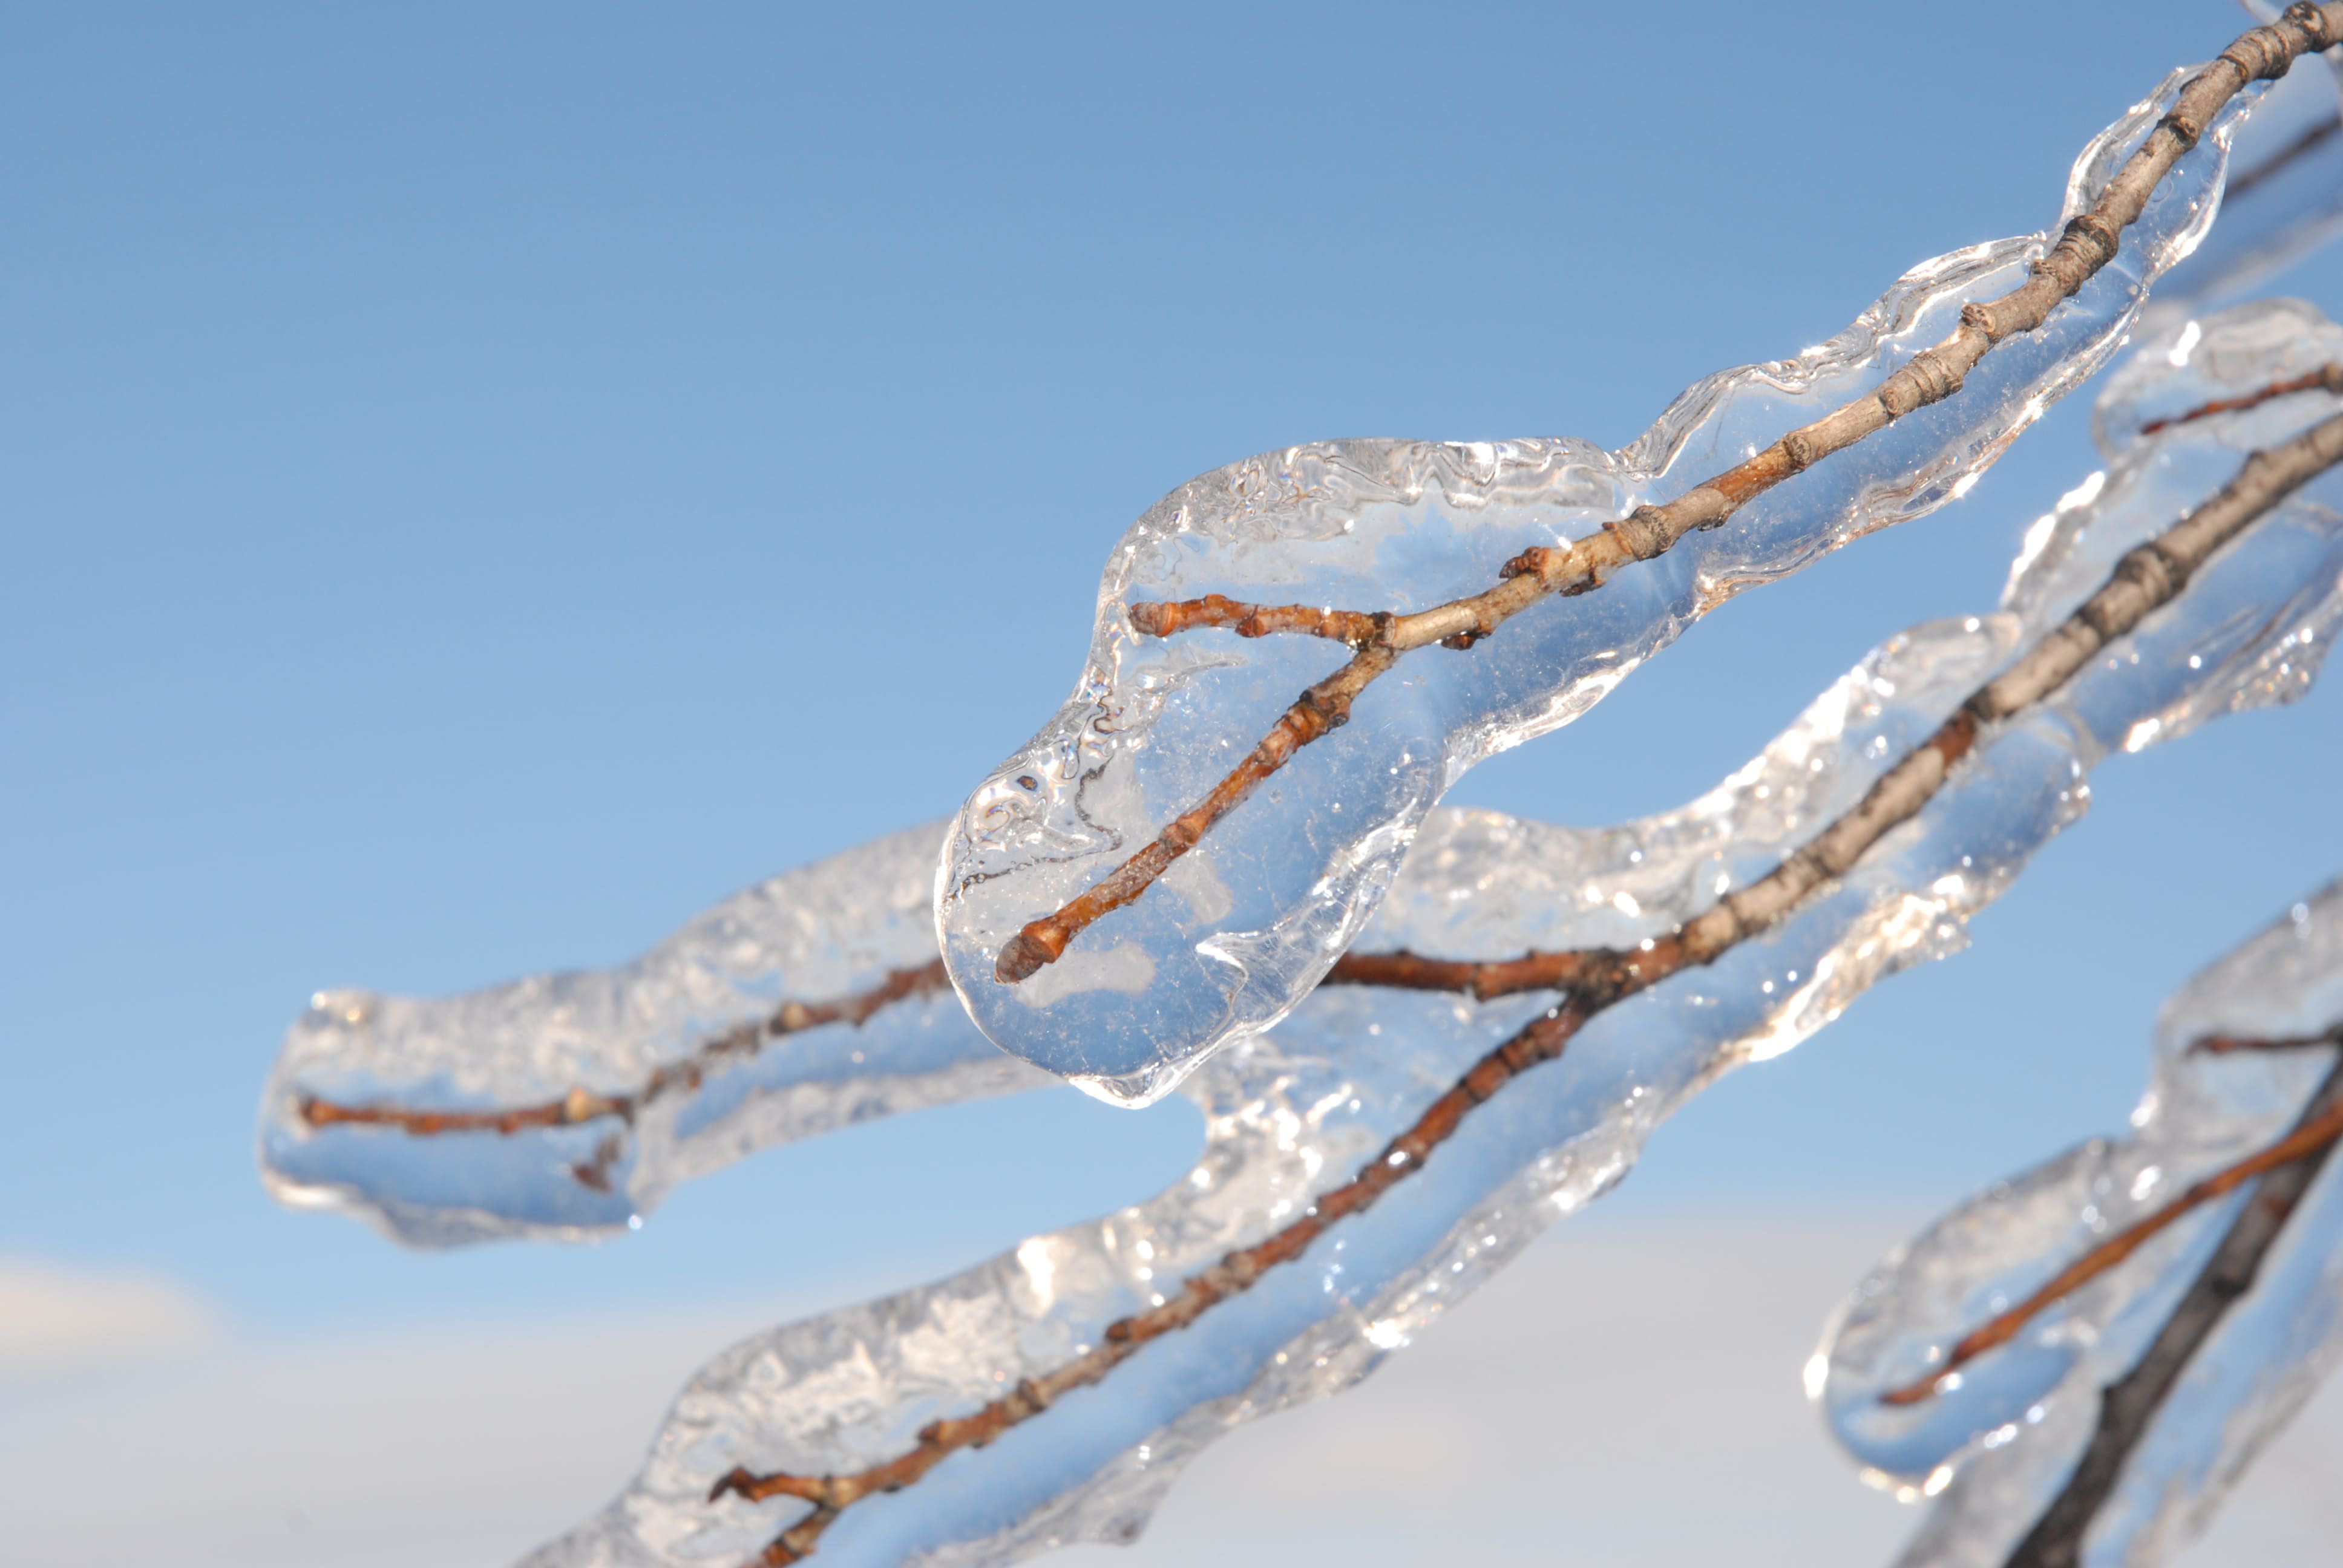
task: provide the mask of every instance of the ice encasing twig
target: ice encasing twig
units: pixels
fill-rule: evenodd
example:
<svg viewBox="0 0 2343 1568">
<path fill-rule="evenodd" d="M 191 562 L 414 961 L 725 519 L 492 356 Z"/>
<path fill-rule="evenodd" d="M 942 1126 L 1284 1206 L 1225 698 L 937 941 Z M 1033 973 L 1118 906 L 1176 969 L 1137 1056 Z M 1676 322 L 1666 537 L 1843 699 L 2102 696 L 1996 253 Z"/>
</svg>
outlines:
<svg viewBox="0 0 2343 1568">
<path fill-rule="evenodd" d="M 2331 1081 L 2288 1136 L 2193 1183 L 2171 1201 L 2088 1250 L 2027 1298 L 1966 1334 L 1926 1377 L 1881 1394 L 1883 1403 L 1914 1405 L 1936 1393 L 1946 1377 L 1978 1356 L 2008 1342 L 2031 1321 L 2068 1295 L 2121 1264 L 2148 1241 L 2185 1216 L 2252 1181 L 2300 1161 L 2312 1175 L 2343 1131 L 2343 1095 L 2334 1091 L 2339 1081 Z M 2300 1049 L 2336 1044 L 2340 1026 L 2317 1036 L 2275 1040 L 2234 1040 L 2222 1036 L 2220 1045 L 2195 1047 L 2219 1050 Z"/>
<path fill-rule="evenodd" d="M 2298 1130 L 2278 1147 L 2297 1142 L 2323 1123 L 2328 1130 L 2316 1145 L 2270 1167 L 2250 1201 L 2241 1208 L 2219 1244 L 2144 1355 L 2125 1376 L 2104 1390 L 2094 1437 L 2060 1493 L 2008 1557 L 2006 1568 L 2073 1568 L 2080 1562 L 2086 1533 L 2116 1487 L 2126 1462 L 2151 1428 L 2188 1364 L 2236 1302 L 2251 1289 L 2264 1260 L 2333 1151 L 2337 1133 L 2343 1131 L 2343 1063 L 2328 1074 L 2307 1108 Z"/>
<path fill-rule="evenodd" d="M 347 1102 L 302 1091 L 296 1096 L 296 1114 L 311 1130 L 341 1125 L 384 1128 L 417 1137 L 481 1131 L 508 1135 L 537 1128 L 575 1126 L 608 1118 L 630 1123 L 641 1111 L 670 1092 L 697 1089 L 709 1072 L 752 1056 L 770 1041 L 837 1022 L 858 1026 L 889 1005 L 947 990 L 949 983 L 940 958 L 929 963 L 890 970 L 879 983 L 844 997 L 816 1002 L 786 1000 L 767 1016 L 729 1028 L 700 1042 L 683 1059 L 659 1066 L 632 1089 L 605 1093 L 575 1085 L 562 1096 L 525 1105 L 481 1109 L 422 1109 L 387 1101 Z M 592 1163 L 573 1168 L 573 1173 L 591 1184 Z"/>
<path fill-rule="evenodd" d="M 1146 1343 L 1187 1327 L 1217 1303 L 1250 1289 L 1264 1273 L 1297 1258 L 1332 1224 L 1365 1210 L 1419 1169 L 1472 1111 L 1532 1067 L 1557 1059 L 1582 1026 L 1616 1004 L 1774 928 L 1815 890 L 1845 873 L 1883 836 L 1920 813 L 1986 727 L 2016 718 L 2064 686 L 2101 650 L 2185 590 L 2190 578 L 2210 558 L 2308 481 L 2343 460 L 2343 415 L 2336 415 L 2282 444 L 2249 455 L 2237 477 L 2187 517 L 2123 557 L 2106 583 L 1874 784 L 1865 796 L 1765 877 L 1722 899 L 1676 932 L 1627 949 L 1526 956 L 1515 964 L 1540 965 L 1564 998 L 1482 1058 L 1348 1181 L 1324 1193 L 1293 1222 L 1190 1277 L 1157 1307 L 1111 1322 L 1098 1343 L 1041 1376 L 1026 1378 L 970 1415 L 930 1422 L 908 1452 L 857 1472 L 819 1476 L 735 1467 L 713 1484 L 710 1503 L 732 1493 L 753 1502 L 784 1494 L 811 1503 L 812 1510 L 770 1542 L 758 1561 L 772 1568 L 803 1560 L 842 1512 L 871 1495 L 907 1488 L 955 1452 L 985 1446 L 1074 1390 L 1098 1382 Z M 1388 975 L 1477 984 L 1486 965 L 1443 966 L 1409 953 L 1385 956 Z"/>
<path fill-rule="evenodd" d="M 1534 547 L 1506 563 L 1496 584 L 1476 594 L 1408 615 L 1258 606 L 1211 598 L 1131 607 L 1133 628 L 1167 635 L 1192 625 L 1229 626 L 1248 636 L 1285 629 L 1336 638 L 1356 649 L 1348 663 L 1303 691 L 1235 768 L 1121 865 L 1061 908 L 1023 926 L 1000 950 L 994 978 L 1005 984 L 1021 983 L 1060 958 L 1075 935 L 1137 898 L 1300 749 L 1348 722 L 1356 699 L 1410 652 L 1435 643 L 1468 648 L 1529 607 L 1553 595 L 1590 592 L 1619 568 L 1662 555 L 1692 530 L 1718 528 L 1750 499 L 1907 415 L 1956 394 L 1977 362 L 2006 338 L 2032 331 L 2118 253 L 2122 231 L 2139 217 L 2152 191 L 2230 98 L 2253 81 L 2281 77 L 2298 57 L 2343 40 L 2343 5 L 2305 2 L 2270 24 L 2247 31 L 2185 85 L 2172 108 L 2019 286 L 1996 299 L 1967 304 L 1956 331 L 1942 343 L 1916 356 L 1875 389 L 1664 505 L 1644 507 L 1565 547 Z"/>
</svg>

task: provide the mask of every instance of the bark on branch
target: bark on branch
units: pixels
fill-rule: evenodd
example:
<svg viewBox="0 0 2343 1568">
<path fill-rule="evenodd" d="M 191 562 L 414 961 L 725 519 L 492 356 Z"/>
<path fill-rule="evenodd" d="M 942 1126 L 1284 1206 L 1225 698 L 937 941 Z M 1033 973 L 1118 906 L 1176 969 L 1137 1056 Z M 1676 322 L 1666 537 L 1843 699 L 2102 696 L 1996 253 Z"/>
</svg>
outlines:
<svg viewBox="0 0 2343 1568">
<path fill-rule="evenodd" d="M 1134 629 L 1163 635 L 1199 626 L 1226 627 L 1252 637 L 1287 629 L 1335 638 L 1356 649 L 1348 663 L 1302 693 L 1235 769 L 1131 858 L 1064 906 L 1025 925 L 997 955 L 996 980 L 1018 984 L 1058 959 L 1075 937 L 1097 920 L 1134 900 L 1297 751 L 1347 722 L 1357 699 L 1406 654 L 1434 643 L 1466 648 L 1547 597 L 1591 592 L 1622 567 L 1662 555 L 1692 531 L 1720 527 L 1752 498 L 1904 417 L 1956 394 L 1968 373 L 2001 341 L 2033 331 L 2118 253 L 2122 231 L 2138 218 L 2154 189 L 2232 96 L 2253 81 L 2282 76 L 2297 57 L 2343 40 L 2343 4 L 2291 6 L 2277 22 L 2247 31 L 2183 86 L 2172 107 L 2112 177 L 2091 209 L 2075 218 L 2022 285 L 1997 298 L 1967 304 L 1955 333 L 1899 367 L 1876 388 L 1662 506 L 1646 506 L 1565 547 L 1533 547 L 1504 565 L 1497 583 L 1477 594 L 1407 615 L 1248 605 L 1221 598 L 1132 606 Z"/>
<path fill-rule="evenodd" d="M 2242 1206 L 2214 1253 L 2142 1357 L 2124 1377 L 2104 1390 L 2095 1436 L 2060 1492 L 2006 1561 L 2006 1568 L 2077 1568 L 2089 1526 L 2116 1488 L 2127 1461 L 2147 1433 L 2188 1363 L 2213 1334 L 2232 1304 L 2247 1293 L 2292 1213 L 2334 1151 L 2332 1132 L 2326 1141 L 2268 1171 L 2250 1201 Z M 2343 1111 L 2343 1064 L 2338 1064 L 2314 1094 L 2290 1142 L 2321 1121 L 2333 1122 Z"/>
<path fill-rule="evenodd" d="M 1815 891 L 1844 874 L 1884 835 L 1918 814 L 1988 726 L 2018 715 L 2064 685 L 2100 650 L 2177 596 L 2205 560 L 2315 476 L 2343 460 L 2343 415 L 2335 416 L 2288 442 L 2248 457 L 2238 477 L 2185 519 L 2124 557 L 2107 583 L 1872 786 L 1863 799 L 1762 879 L 1726 897 L 1674 933 L 1626 949 L 1533 954 L 1496 963 L 1452 963 L 1405 952 L 1348 958 L 1337 972 L 1344 982 L 1463 990 L 1481 997 L 1549 987 L 1563 992 L 1557 1003 L 1482 1058 L 1350 1181 L 1325 1192 L 1295 1221 L 1192 1276 L 1160 1305 L 1108 1324 L 1098 1345 L 1042 1377 L 1030 1379 L 969 1415 L 930 1423 L 905 1454 L 856 1473 L 820 1476 L 734 1467 L 711 1488 L 710 1503 L 732 1493 L 753 1502 L 784 1495 L 814 1506 L 769 1544 L 757 1562 L 773 1568 L 807 1557 L 840 1513 L 873 1494 L 908 1487 L 955 1452 L 984 1446 L 1075 1390 L 1098 1382 L 1149 1342 L 1182 1328 L 1302 1252 L 1341 1219 L 1364 1211 L 1420 1167 L 1473 1111 L 1529 1069 L 1557 1058 L 1582 1026 L 1616 1004 L 1773 928 Z"/>
</svg>

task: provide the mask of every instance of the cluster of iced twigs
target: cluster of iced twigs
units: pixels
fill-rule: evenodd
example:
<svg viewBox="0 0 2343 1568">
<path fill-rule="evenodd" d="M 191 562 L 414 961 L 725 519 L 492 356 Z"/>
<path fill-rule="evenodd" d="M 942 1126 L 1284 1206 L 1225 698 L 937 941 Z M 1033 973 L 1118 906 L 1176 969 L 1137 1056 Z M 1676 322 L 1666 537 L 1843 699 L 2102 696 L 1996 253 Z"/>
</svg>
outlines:
<svg viewBox="0 0 2343 1568">
<path fill-rule="evenodd" d="M 2198 1530 L 2240 1472 L 2343 1352 L 2343 1178 L 2327 1169 L 2343 1112 L 2343 881 L 2327 887 L 2199 976 L 2165 1010 L 2151 1086 L 2125 1138 L 2092 1141 L 1997 1186 L 1933 1225 L 1856 1289 L 1817 1353 L 1811 1383 L 1847 1446 L 1883 1473 L 1944 1496 L 1904 1561 L 1908 1568 L 2157 1561 Z"/>
<path fill-rule="evenodd" d="M 937 1554 L 1003 1563 L 1062 1539 L 1129 1537 L 1186 1458 L 1236 1422 L 1341 1388 L 1542 1230 L 1617 1180 L 1654 1123 L 1724 1069 L 1795 1045 L 1889 970 L 1956 947 L 1964 925 L 2083 804 L 2082 776 L 2105 754 L 2176 735 L 2220 712 L 2298 694 L 2343 609 L 2336 479 L 2308 477 L 2343 450 L 2334 397 L 2315 390 L 2166 428 L 2117 454 L 2105 477 L 2032 538 L 2000 612 L 1916 629 L 1875 653 L 1727 785 L 1679 812 L 1590 833 L 1465 812 L 1435 816 L 1361 950 L 1482 961 L 1536 950 L 1580 954 L 1599 978 L 1513 994 L 1481 969 L 1460 991 L 1372 982 L 1322 988 L 1274 1031 L 1237 1043 L 1188 1085 L 1207 1111 L 1208 1148 L 1192 1175 L 1149 1204 L 1041 1237 L 951 1280 L 759 1336 L 719 1356 L 686 1388 L 635 1484 L 608 1510 L 533 1559 L 540 1564 L 823 1561 L 891 1563 Z M 2189 345 L 2153 343 L 2109 394 L 2137 422 L 2245 393 L 2343 356 L 2343 334 L 2296 307 L 2263 306 L 2207 322 Z M 1843 868 L 1817 846 L 1868 819 L 1869 849 Z M 2235 536 L 2199 565 L 2197 524 Z M 1725 909 L 1738 934 L 1695 950 Z M 1945 735 L 1966 729 L 1966 755 L 1948 768 Z M 2143 567 L 2142 542 L 2162 538 L 2161 568 Z M 2274 455 L 2239 468 L 2248 446 Z"/>
<path fill-rule="evenodd" d="M 1913 270 L 1839 337 L 1795 359 L 1723 373 L 1691 389 L 1634 447 L 1610 455 L 1578 442 L 1326 444 L 1275 453 L 1192 481 L 1140 520 L 1109 560 L 1090 658 L 1071 699 L 1040 736 L 977 788 L 949 839 L 938 906 L 947 966 L 979 1026 L 1007 1049 L 1106 1095 L 1141 1101 L 1162 1092 L 1213 1049 L 1283 1016 L 1361 930 L 1441 790 L 1479 759 L 1566 723 L 1707 608 L 1738 589 L 1784 575 L 1855 536 L 1927 511 L 1960 491 L 2026 426 L 2112 354 L 2157 276 L 2193 247 L 2216 207 L 2229 128 L 2265 79 L 2343 30 L 2343 6 L 2298 6 L 2196 73 L 2181 73 L 2094 142 L 2076 166 L 2058 230 L 1949 255 Z"/>
</svg>

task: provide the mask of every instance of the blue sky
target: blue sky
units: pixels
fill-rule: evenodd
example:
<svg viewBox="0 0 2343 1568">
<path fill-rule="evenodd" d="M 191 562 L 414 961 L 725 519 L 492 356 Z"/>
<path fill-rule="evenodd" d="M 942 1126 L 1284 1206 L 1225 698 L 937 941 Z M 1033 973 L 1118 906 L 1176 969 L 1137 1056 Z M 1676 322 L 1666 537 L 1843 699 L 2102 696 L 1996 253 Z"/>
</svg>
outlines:
<svg viewBox="0 0 2343 1568">
<path fill-rule="evenodd" d="M 164 1273 L 271 1336 L 372 1323 L 524 1317 L 836 1280 L 905 1283 L 1156 1188 L 1185 1164 L 1193 1124 L 1179 1105 L 1134 1118 L 1060 1093 L 920 1117 L 771 1154 L 684 1193 L 623 1244 L 415 1257 L 344 1222 L 276 1211 L 253 1175 L 253 1107 L 282 1028 L 321 984 L 430 993 L 625 956 L 739 886 L 948 809 L 1054 709 L 1078 666 L 1104 552 L 1158 493 L 1253 450 L 1338 435 L 1633 437 L 1691 379 L 1827 337 L 1916 260 L 2049 222 L 2074 153 L 2174 64 L 2207 55 L 2238 28 L 2227 6 L 2171 2 L 2083 5 L 1584 7 L 872 10 L 15 7 L 0 25 L 0 1254 Z M 1892 982 L 1811 1046 L 1727 1082 L 1664 1132 L 1616 1203 L 1730 1211 L 1890 1196 L 1926 1209 L 2119 1119 L 2139 1088 L 2154 1006 L 2189 972 L 2343 865 L 2335 695 L 2103 769 L 2095 809 L 1977 929 L 1974 952 Z M 1988 607 L 2025 525 L 2093 467 L 2080 398 L 2033 432 L 1965 503 L 1727 607 L 1577 727 L 1476 772 L 1455 799 L 1582 823 L 1660 809 L 1714 784 L 1875 641 L 1912 621 Z M 2319 259 L 2286 287 L 2343 310 L 2343 264 Z"/>
</svg>

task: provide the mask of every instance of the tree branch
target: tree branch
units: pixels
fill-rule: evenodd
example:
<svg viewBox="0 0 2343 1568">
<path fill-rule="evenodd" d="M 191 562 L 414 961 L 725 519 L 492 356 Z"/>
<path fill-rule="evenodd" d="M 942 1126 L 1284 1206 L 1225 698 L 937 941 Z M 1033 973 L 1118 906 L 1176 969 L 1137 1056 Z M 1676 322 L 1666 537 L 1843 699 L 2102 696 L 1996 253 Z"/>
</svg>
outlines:
<svg viewBox="0 0 2343 1568">
<path fill-rule="evenodd" d="M 2298 56 L 2343 40 L 2343 4 L 2314 5 L 2305 0 L 2272 24 L 2247 31 L 2183 86 L 2172 107 L 2114 176 L 2089 211 L 2076 217 L 2023 284 L 1996 299 L 1966 305 L 1955 333 L 1915 357 L 1875 389 L 1663 506 L 1646 506 L 1565 547 L 1533 547 L 1504 564 L 1498 583 L 1480 593 L 1408 615 L 1242 605 L 1213 595 L 1204 599 L 1132 606 L 1134 629 L 1224 626 L 1249 636 L 1296 629 L 1351 643 L 1356 650 L 1348 663 L 1302 693 L 1235 769 L 1128 860 L 1063 907 L 1022 927 L 997 956 L 995 976 L 1003 984 L 1020 983 L 1059 958 L 1075 936 L 1106 914 L 1134 900 L 1297 751 L 1347 722 L 1357 698 L 1408 653 L 1436 642 L 1466 648 L 1526 608 L 1550 597 L 1592 591 L 1620 568 L 1664 554 L 1690 531 L 1717 528 L 1752 498 L 1909 414 L 1956 394 L 1967 375 L 1997 343 L 2032 331 L 2118 253 L 2122 230 L 2138 218 L 2154 189 L 2180 156 L 2194 147 L 2217 111 L 2251 81 L 2282 76 Z M 1374 630 L 1362 641 L 1353 636 L 1371 622 Z"/>
<path fill-rule="evenodd" d="M 422 1110 L 387 1101 L 347 1103 L 304 1092 L 297 1098 L 296 1113 L 312 1130 L 342 1125 L 389 1128 L 416 1137 L 484 1131 L 508 1136 L 527 1130 L 576 1126 L 613 1116 L 628 1124 L 648 1106 L 675 1090 L 696 1090 L 709 1072 L 730 1061 L 752 1059 L 768 1042 L 834 1023 L 860 1026 L 887 1006 L 948 989 L 949 981 L 941 959 L 921 966 L 893 970 L 874 986 L 841 998 L 819 1002 L 786 1001 L 766 1017 L 739 1024 L 705 1040 L 683 1059 L 657 1068 L 631 1091 L 604 1095 L 576 1085 L 559 1098 L 516 1107 L 476 1110 Z M 607 1188 L 608 1171 L 622 1146 L 607 1138 L 593 1159 L 571 1168 L 573 1175 L 588 1187 Z"/>
<path fill-rule="evenodd" d="M 1911 1406 L 1931 1398 L 1961 1366 L 2013 1339 L 2028 1322 L 2064 1298 L 2121 1264 L 2149 1240 L 2196 1210 L 2269 1172 L 2315 1154 L 2320 1157 L 2343 1133 L 2343 1099 L 2323 1090 L 2288 1136 L 2197 1181 L 2167 1204 L 2093 1247 L 2027 1298 L 1986 1322 L 1957 1342 L 1942 1364 L 1918 1382 L 1882 1393 L 1880 1402 L 1894 1406 Z M 2229 1042 L 2215 1049 L 2278 1050 L 2333 1044 L 2342 1025 L 2323 1034 L 2301 1040 Z"/>
<path fill-rule="evenodd" d="M 1108 1324 L 1098 1345 L 965 1417 L 930 1422 L 908 1453 L 855 1473 L 815 1476 L 733 1469 L 712 1486 L 710 1503 L 732 1493 L 752 1502 L 786 1494 L 815 1506 L 768 1545 L 758 1561 L 770 1568 L 800 1561 L 843 1511 L 872 1494 L 907 1487 L 956 1451 L 984 1446 L 1071 1391 L 1098 1382 L 1146 1343 L 1189 1325 L 1216 1303 L 1244 1292 L 1265 1272 L 1299 1257 L 1332 1224 L 1372 1206 L 1453 1134 L 1469 1112 L 1531 1067 L 1556 1059 L 1582 1026 L 1614 1005 L 1773 928 L 1817 889 L 1845 873 L 1885 834 L 1920 813 L 1987 726 L 2018 715 L 2064 685 L 2102 648 L 2178 594 L 2205 560 L 2308 480 L 2343 459 L 2343 415 L 2337 415 L 2284 444 L 2249 456 L 2237 477 L 2181 521 L 2125 556 L 2107 583 L 2067 619 L 2045 634 L 2006 671 L 1972 695 L 1939 729 L 1875 783 L 1861 800 L 1757 882 L 1727 896 L 1675 933 L 1627 949 L 1530 954 L 1494 964 L 1449 963 L 1403 952 L 1346 960 L 1343 980 L 1494 994 L 1554 986 L 1563 1000 L 1482 1058 L 1354 1176 L 1322 1196 L 1293 1222 L 1192 1276 L 1161 1304 Z"/>
<path fill-rule="evenodd" d="M 2268 1172 L 2252 1200 L 2242 1207 L 2212 1256 L 2144 1355 L 2124 1377 L 2104 1390 L 2095 1436 L 2063 1488 L 2006 1561 L 2006 1568 L 2077 1568 L 2088 1527 L 2117 1486 L 2124 1465 L 2147 1432 L 2191 1359 L 2214 1332 L 2232 1304 L 2247 1292 L 2289 1217 L 2325 1165 L 2335 1146 L 2331 1131 L 2326 1141 Z M 2343 1111 L 2343 1063 L 2338 1063 L 2313 1096 L 2291 1141 L 2321 1122 L 2334 1122 Z"/>
<path fill-rule="evenodd" d="M 2227 413 L 2247 410 L 2281 397 L 2311 390 L 2323 390 L 2332 394 L 2343 394 L 2343 366 L 2330 364 L 2299 377 L 2276 382 L 2249 394 L 2232 398 L 2214 400 L 2169 417 L 2151 421 L 2140 427 L 2139 435 L 2151 436 L 2166 428 Z"/>
</svg>

